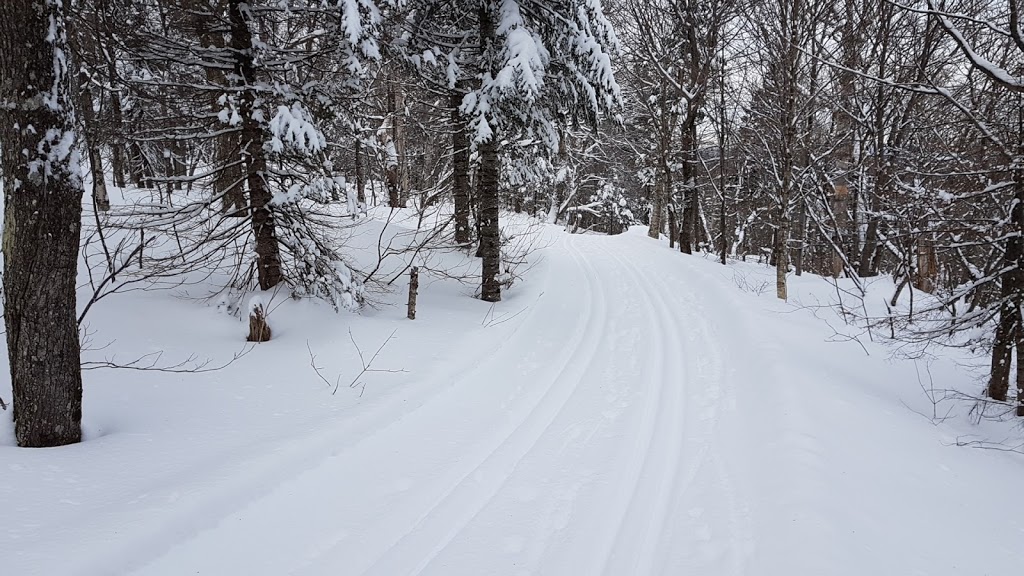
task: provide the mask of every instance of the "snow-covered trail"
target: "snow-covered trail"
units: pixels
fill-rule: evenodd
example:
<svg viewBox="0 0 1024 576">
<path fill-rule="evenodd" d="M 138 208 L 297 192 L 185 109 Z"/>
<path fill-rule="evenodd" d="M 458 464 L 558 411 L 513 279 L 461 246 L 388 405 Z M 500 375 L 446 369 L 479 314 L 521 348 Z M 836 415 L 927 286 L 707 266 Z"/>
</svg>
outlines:
<svg viewBox="0 0 1024 576">
<path fill-rule="evenodd" d="M 416 408 L 358 438 L 338 438 L 339 446 L 306 470 L 223 516 L 219 523 L 182 540 L 137 572 L 141 574 L 340 574 L 671 574 L 684 567 L 740 574 L 752 547 L 748 497 L 737 485 L 731 455 L 716 448 L 720 414 L 734 398 L 721 335 L 713 328 L 700 282 L 682 282 L 660 273 L 662 253 L 639 241 L 564 235 L 548 254 L 550 270 L 543 293 L 524 314 L 513 334 L 496 349 L 453 350 L 450 372 L 433 384 L 440 391 Z"/>
<path fill-rule="evenodd" d="M 504 325 L 452 341 L 450 350 L 409 385 L 356 412 L 222 463 L 183 477 L 172 491 L 138 495 L 103 517 L 67 527 L 62 539 L 69 556 L 42 559 L 46 547 L 31 548 L 26 560 L 60 574 L 311 576 L 482 575 L 633 576 L 681 574 L 790 576 L 794 574 L 1003 574 L 1024 559 L 1019 543 L 1024 533 L 1024 501 L 977 496 L 979 492 L 1010 495 L 1024 473 L 1019 457 L 953 447 L 940 429 L 901 406 L 890 389 L 907 371 L 863 355 L 857 345 L 828 344 L 817 320 L 801 322 L 736 289 L 727 267 L 677 253 L 635 231 L 619 237 L 561 234 L 549 229 L 553 245 L 546 249 L 545 273 L 532 280 L 529 299 L 503 303 Z"/>
</svg>

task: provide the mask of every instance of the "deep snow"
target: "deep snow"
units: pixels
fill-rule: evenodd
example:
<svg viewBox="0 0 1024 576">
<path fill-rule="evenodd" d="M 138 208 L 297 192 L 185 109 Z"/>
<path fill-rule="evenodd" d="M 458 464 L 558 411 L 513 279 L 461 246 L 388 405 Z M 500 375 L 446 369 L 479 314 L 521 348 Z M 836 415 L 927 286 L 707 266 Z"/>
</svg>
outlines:
<svg viewBox="0 0 1024 576">
<path fill-rule="evenodd" d="M 870 342 L 831 342 L 834 331 L 813 314 L 748 290 L 774 271 L 748 263 L 719 264 L 673 252 L 635 229 L 622 236 L 570 235 L 553 226 L 541 228 L 534 268 L 493 308 L 469 297 L 473 288 L 448 280 L 422 280 L 417 321 L 407 321 L 400 305 L 339 315 L 316 303 L 286 301 L 269 316 L 275 336 L 223 370 L 197 375 L 101 370 L 86 372 L 85 443 L 53 450 L 15 449 L 8 411 L 0 428 L 0 573 L 15 575 L 294 575 L 503 574 L 598 575 L 697 574 L 718 575 L 1013 574 L 1024 560 L 1024 501 L 1015 496 L 1024 477 L 1024 455 L 954 446 L 958 438 L 1019 437 L 1015 423 L 968 424 L 957 407 L 951 419 L 935 423 L 914 362 L 890 360 L 887 348 Z M 171 362 L 195 354 L 223 361 L 243 347 L 245 324 L 215 308 L 162 293 L 130 293 L 105 299 L 91 315 L 90 328 L 107 348 L 90 354 L 128 359 L 157 350 Z M 930 366 L 937 387 L 972 385 L 953 353 Z M 366 354 L 395 332 L 374 367 L 405 371 L 369 373 L 348 388 L 360 367 L 348 331 Z M 828 297 L 832 288 L 818 278 L 793 279 L 794 300 Z M 310 368 L 310 349 L 326 378 L 342 382 L 336 395 Z M 3 380 L 0 397 L 10 399 L 9 381 Z M 369 247 L 376 234 L 354 235 Z"/>
</svg>

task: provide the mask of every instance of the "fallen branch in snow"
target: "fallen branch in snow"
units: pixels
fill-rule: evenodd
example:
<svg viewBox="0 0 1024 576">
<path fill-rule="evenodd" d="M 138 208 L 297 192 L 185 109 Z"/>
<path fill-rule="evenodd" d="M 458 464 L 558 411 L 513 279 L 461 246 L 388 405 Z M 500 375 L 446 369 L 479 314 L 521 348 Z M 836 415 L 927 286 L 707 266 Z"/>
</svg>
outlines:
<svg viewBox="0 0 1024 576">
<path fill-rule="evenodd" d="M 523 308 L 514 313 L 507 313 L 497 317 L 494 314 L 495 303 L 492 303 L 481 322 L 481 326 L 488 328 L 499 325 L 515 318 L 527 310 L 529 306 Z M 542 291 L 537 297 L 535 304 L 545 294 Z"/>
<path fill-rule="evenodd" d="M 408 372 L 403 369 L 376 369 L 372 368 L 373 363 L 386 346 L 395 336 L 397 329 L 393 331 L 375 352 L 368 362 L 365 360 L 362 352 L 354 338 L 351 329 L 349 329 L 349 335 L 353 345 L 356 349 L 358 355 L 363 369 L 356 376 L 349 385 L 350 388 L 354 388 L 360 385 L 359 379 L 365 374 L 372 372 L 399 373 Z M 360 398 L 365 390 L 365 381 L 360 390 Z M 338 387 L 336 383 L 332 396 L 337 392 Z"/>
<path fill-rule="evenodd" d="M 741 291 L 760 296 L 764 294 L 769 286 L 769 282 L 765 280 L 759 283 L 749 280 L 748 274 L 744 274 L 734 270 L 733 273 L 733 282 Z"/>
<path fill-rule="evenodd" d="M 918 361 L 915 358 L 914 363 L 919 386 L 932 404 L 932 415 L 930 416 L 912 408 L 901 399 L 900 403 L 910 411 L 921 416 L 930 422 L 933 426 L 937 426 L 952 417 L 952 413 L 955 407 L 951 405 L 941 417 L 938 412 L 938 408 L 941 403 L 952 399 L 948 390 L 942 389 L 936 390 L 934 386 L 934 381 L 930 368 L 930 364 L 926 364 L 926 370 L 928 377 L 928 386 L 926 387 L 922 379 Z"/>
<path fill-rule="evenodd" d="M 360 372 L 355 376 L 349 384 L 349 388 L 355 388 L 362 384 L 360 391 L 359 397 L 361 397 L 365 391 L 365 382 L 360 382 L 360 378 L 368 373 L 404 373 L 408 371 L 404 369 L 378 369 L 372 367 L 374 362 L 390 341 L 394 339 L 397 329 L 393 331 L 378 348 L 367 362 L 350 329 L 349 333 L 350 339 L 358 354 L 362 368 Z M 322 368 L 316 365 L 316 356 L 313 352 L 307 339 L 307 348 L 310 358 L 310 365 L 318 377 L 329 387 L 333 387 L 331 394 L 334 396 L 340 387 L 341 375 L 339 374 L 332 385 L 322 373 Z"/>
<path fill-rule="evenodd" d="M 984 440 L 962 440 L 965 437 L 961 436 L 957 438 L 955 445 L 959 447 L 969 447 L 981 449 L 1009 452 L 1024 454 L 1024 443 L 1020 443 L 1015 445 L 1010 445 L 1000 442 L 992 442 Z"/>
<path fill-rule="evenodd" d="M 312 351 L 308 339 L 306 343 L 310 358 L 310 365 L 318 377 L 329 387 L 333 386 L 323 375 L 321 371 L 321 367 L 318 367 L 315 362 L 317 356 Z M 336 392 L 341 376 L 339 375 L 335 384 L 334 385 L 334 389 Z"/>
<path fill-rule="evenodd" d="M 233 354 L 231 359 L 221 364 L 211 366 L 212 360 L 208 358 L 200 360 L 197 354 L 193 354 L 184 360 L 175 364 L 165 365 L 159 365 L 165 351 L 159 351 L 146 354 L 126 363 L 118 363 L 114 356 L 100 361 L 82 361 L 80 370 L 109 369 L 126 369 L 131 370 L 176 373 L 204 373 L 222 370 L 252 351 L 253 345 L 247 345 L 241 350 Z"/>
</svg>

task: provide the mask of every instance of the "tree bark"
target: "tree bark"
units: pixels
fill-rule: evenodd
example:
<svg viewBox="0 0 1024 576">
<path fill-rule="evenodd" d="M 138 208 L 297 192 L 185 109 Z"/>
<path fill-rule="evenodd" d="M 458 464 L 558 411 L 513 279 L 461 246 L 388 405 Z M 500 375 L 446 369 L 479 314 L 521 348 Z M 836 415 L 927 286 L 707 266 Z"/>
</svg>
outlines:
<svg viewBox="0 0 1024 576">
<path fill-rule="evenodd" d="M 0 6 L 0 101 L 11 104 L 0 108 L 0 134 L 5 200 L 3 240 L 5 321 L 15 413 L 15 436 L 22 447 L 46 447 L 75 443 L 81 440 L 82 387 L 79 338 L 76 314 L 76 283 L 83 190 L 76 150 L 70 55 L 67 45 L 63 3 L 32 0 L 5 0 Z"/>
<path fill-rule="evenodd" d="M 462 245 L 469 244 L 471 240 L 470 215 L 472 211 L 469 184 L 469 150 L 470 144 L 466 126 L 466 122 L 460 110 L 464 95 L 462 91 L 454 89 L 449 92 L 452 124 L 453 187 L 455 242 Z"/>
<path fill-rule="evenodd" d="M 245 177 L 243 170 L 238 133 L 226 130 L 214 140 L 215 172 L 213 183 L 213 194 L 221 197 L 221 210 L 226 216 L 247 217 L 247 203 L 244 189 Z M 221 61 L 220 56 L 226 52 L 223 30 L 216 30 L 212 24 L 221 20 L 224 5 L 222 0 L 187 0 L 201 48 L 209 52 L 205 58 L 214 63 Z M 228 82 L 223 70 L 213 65 L 204 66 L 205 81 L 212 86 L 222 86 L 227 90 Z M 220 94 L 212 90 L 209 95 L 211 112 L 216 115 L 221 109 Z M 220 125 L 219 129 L 223 130 L 227 127 Z"/>
<path fill-rule="evenodd" d="M 1017 322 L 1017 312 L 1009 301 L 1004 300 L 1000 310 L 991 356 L 990 378 L 986 390 L 986 396 L 997 401 L 1005 401 L 1007 397 L 1013 352 L 1015 347 L 1014 340 Z"/>
<path fill-rule="evenodd" d="M 688 117 L 687 122 L 683 127 L 682 148 L 685 157 L 681 168 L 683 180 L 683 206 L 681 218 L 679 224 L 679 249 L 681 253 L 691 254 L 695 244 L 697 225 L 698 202 L 695 175 L 695 166 L 697 150 L 696 125 L 693 119 Z M 696 114 L 697 110 L 691 110 L 687 114 Z"/>
<path fill-rule="evenodd" d="M 667 210 L 668 225 L 669 247 L 671 249 L 675 247 L 677 239 L 682 243 L 682 234 L 678 227 L 676 216 L 676 210 L 674 205 L 670 203 Z M 680 244 L 680 248 L 682 251 L 682 247 Z"/>
<path fill-rule="evenodd" d="M 404 87 L 396 75 L 392 77 L 393 105 L 394 113 L 392 125 L 392 136 L 398 160 L 397 169 L 398 193 L 400 207 L 405 207 L 408 201 L 409 187 L 408 161 L 406 151 L 405 108 L 405 94 Z"/>
<path fill-rule="evenodd" d="M 500 161 L 498 156 L 499 136 L 496 126 L 492 123 L 492 134 L 486 141 L 477 143 L 477 151 L 479 155 L 478 184 L 476 188 L 477 218 L 479 245 L 478 255 L 482 258 L 482 274 L 481 299 L 488 302 L 496 302 L 501 300 L 501 286 L 498 278 L 500 271 L 499 184 Z M 481 49 L 485 55 L 493 52 L 496 41 L 495 24 L 493 20 L 492 5 L 488 2 L 481 2 L 478 9 L 478 20 Z M 489 63 L 482 71 L 492 75 L 496 74 L 493 63 Z"/>
<path fill-rule="evenodd" d="M 357 200 L 361 203 L 364 210 L 367 208 L 367 204 L 365 190 L 365 179 L 363 169 L 363 161 L 362 142 L 361 135 L 357 132 L 354 142 L 354 151 L 355 173 L 357 193 Z"/>
<path fill-rule="evenodd" d="M 549 212 L 548 218 L 549 222 L 553 224 L 557 223 L 560 216 L 569 196 L 569 176 L 570 178 L 568 153 L 567 138 L 564 128 L 559 128 L 559 140 L 556 169 L 557 179 L 554 189 L 554 197 Z"/>
<path fill-rule="evenodd" d="M 242 151 L 239 145 L 239 133 L 226 130 L 214 139 L 214 157 L 216 174 L 213 179 L 213 195 L 221 197 L 220 206 L 223 213 L 232 216 L 244 217 L 248 215 L 245 187 L 246 176 L 243 171 L 242 160 Z M 223 0 L 188 0 L 196 23 L 196 30 L 201 45 L 211 52 L 211 56 L 225 51 L 223 31 L 214 29 L 213 23 L 220 22 L 223 11 Z M 207 82 L 213 86 L 228 87 L 227 78 L 222 70 L 213 66 L 207 66 L 204 70 Z M 215 92 L 210 93 L 210 109 L 216 115 L 222 107 L 219 101 L 220 95 Z M 215 63 L 220 57 L 207 57 Z M 218 126 L 222 130 L 226 126 Z"/>
<path fill-rule="evenodd" d="M 384 139 L 383 143 L 385 147 L 385 181 L 387 186 L 389 198 L 389 207 L 394 208 L 404 208 L 405 204 L 403 196 L 401 165 L 402 161 L 398 138 L 402 134 L 399 125 L 403 111 L 399 110 L 399 102 L 403 101 L 401 88 L 390 76 L 387 81 L 387 97 L 388 119 L 390 125 L 385 133 L 378 133 L 378 137 Z"/>
<path fill-rule="evenodd" d="M 85 129 L 84 137 L 88 158 L 93 187 L 92 193 L 95 209 L 104 212 L 109 211 L 110 205 L 99 142 L 96 139 L 97 130 L 95 114 L 93 108 L 93 96 L 89 85 L 90 79 L 84 71 L 79 74 L 79 99 L 83 125 Z"/>
<path fill-rule="evenodd" d="M 667 114 L 663 113 L 660 119 L 659 148 L 658 164 L 656 168 L 648 236 L 655 239 L 659 239 L 665 225 L 665 208 L 672 191 L 671 175 L 668 158 L 672 132 Z"/>
<path fill-rule="evenodd" d="M 407 318 L 411 320 L 415 320 L 416 316 L 418 289 L 419 284 L 418 277 L 418 267 L 414 266 L 410 268 L 410 275 L 407 308 Z"/>
<path fill-rule="evenodd" d="M 266 170 L 266 158 L 262 143 L 263 129 L 254 114 L 256 96 L 252 89 L 243 89 L 240 96 L 240 110 L 242 117 L 240 142 L 246 163 L 246 175 L 252 214 L 251 218 L 257 257 L 257 275 L 260 288 L 264 290 L 271 289 L 281 282 L 282 278 L 279 247 L 276 235 L 276 225 L 269 206 L 272 196 L 264 178 Z M 235 71 L 243 88 L 251 86 L 255 80 L 255 68 L 252 52 L 252 37 L 246 15 L 248 11 L 247 5 L 241 0 L 229 0 L 229 12 L 231 31 L 231 46 L 235 59 Z"/>
<path fill-rule="evenodd" d="M 480 255 L 482 259 L 482 278 L 481 299 L 490 302 L 501 301 L 501 290 L 498 278 L 500 271 L 500 243 L 498 182 L 499 160 L 495 142 L 495 135 L 490 140 L 477 146 L 480 156 L 479 181 L 478 191 L 479 199 L 479 225 Z"/>
<path fill-rule="evenodd" d="M 116 89 L 111 89 L 109 93 L 109 109 L 110 113 L 108 131 L 105 135 L 111 147 L 111 167 L 114 186 L 121 188 L 126 187 L 126 175 L 128 170 L 123 132 L 123 110 L 120 92 Z M 114 86 L 120 77 L 117 70 L 117 54 L 116 47 L 118 43 L 113 29 L 110 25 L 101 26 L 99 15 L 110 13 L 109 0 L 98 0 L 94 15 L 98 17 L 93 21 L 97 32 L 102 29 L 107 44 L 105 48 L 111 56 L 107 60 L 107 69 L 109 85 Z"/>
</svg>

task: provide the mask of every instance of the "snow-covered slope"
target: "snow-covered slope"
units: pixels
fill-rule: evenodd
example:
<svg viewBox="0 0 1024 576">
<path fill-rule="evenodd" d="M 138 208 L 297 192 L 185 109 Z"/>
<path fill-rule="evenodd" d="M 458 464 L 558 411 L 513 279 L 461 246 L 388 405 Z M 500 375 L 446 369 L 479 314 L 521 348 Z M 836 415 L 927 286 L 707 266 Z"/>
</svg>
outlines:
<svg viewBox="0 0 1024 576">
<path fill-rule="evenodd" d="M 1024 501 L 1014 497 L 1024 476 L 1024 458 L 1016 454 L 951 446 L 971 426 L 960 419 L 935 424 L 914 411 L 931 411 L 911 362 L 890 362 L 880 346 L 827 342 L 832 331 L 810 313 L 738 290 L 731 267 L 677 254 L 635 230 L 622 236 L 566 235 L 551 227 L 540 264 L 493 310 L 451 282 L 424 283 L 418 320 L 409 322 L 398 307 L 339 317 L 314 304 L 289 302 L 271 316 L 276 338 L 223 370 L 199 375 L 96 371 L 87 374 L 85 408 L 87 441 L 77 446 L 33 451 L 14 449 L 8 422 L 0 431 L 0 574 L 281 575 L 606 575 L 689 574 L 723 575 L 1012 574 L 1024 559 Z M 197 352 L 222 357 L 241 347 L 243 325 L 196 303 L 131 293 L 96 314 L 92 328 L 117 340 L 124 357 L 160 349 L 171 359 Z M 375 367 L 407 371 L 364 374 L 365 389 L 347 387 L 360 368 L 347 330 L 367 353 L 397 330 Z M 342 378 L 336 396 L 310 367 L 309 347 L 327 379 Z M 948 381 L 965 378 L 948 361 L 932 368 Z"/>
</svg>

